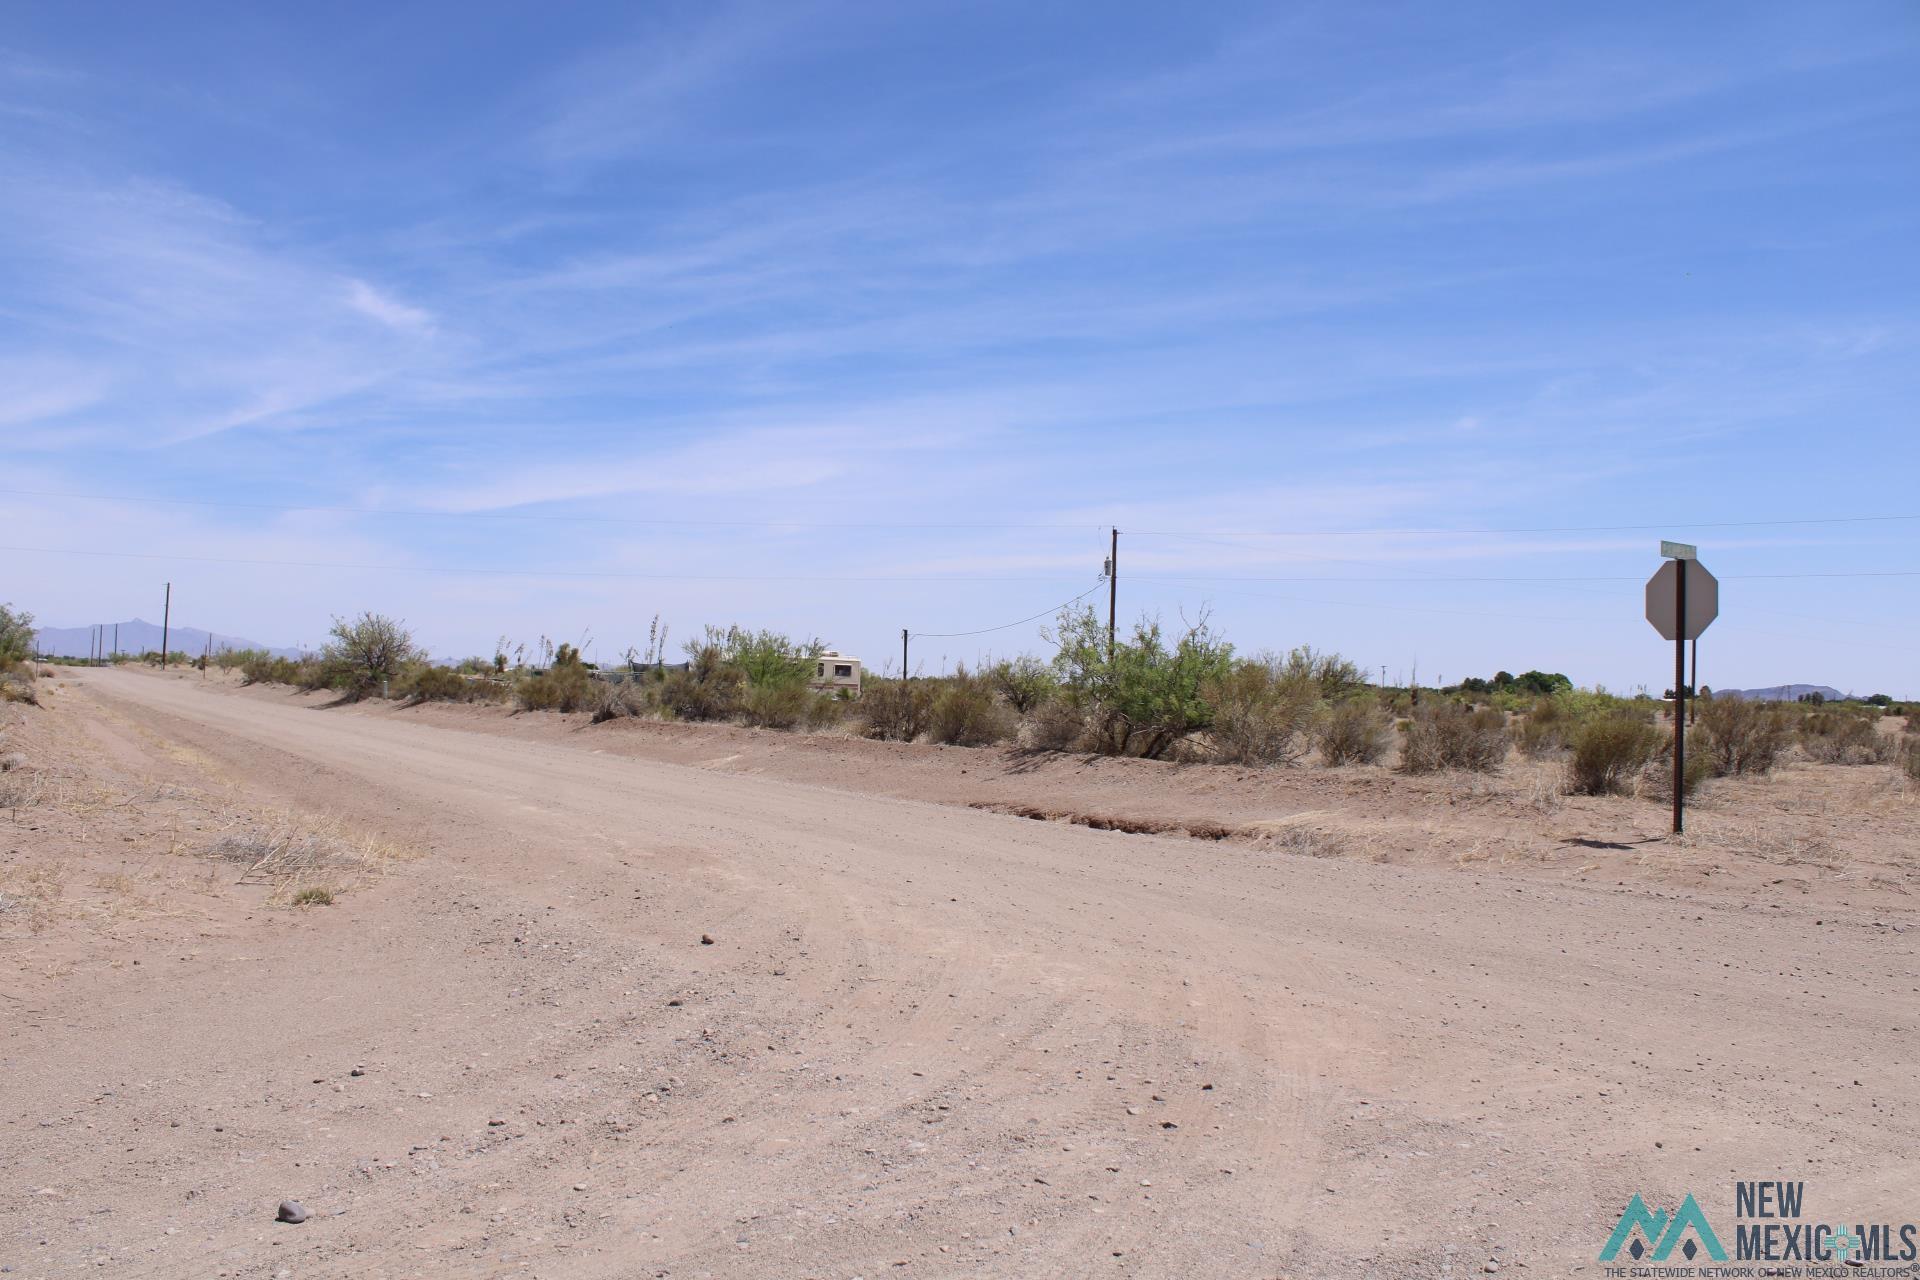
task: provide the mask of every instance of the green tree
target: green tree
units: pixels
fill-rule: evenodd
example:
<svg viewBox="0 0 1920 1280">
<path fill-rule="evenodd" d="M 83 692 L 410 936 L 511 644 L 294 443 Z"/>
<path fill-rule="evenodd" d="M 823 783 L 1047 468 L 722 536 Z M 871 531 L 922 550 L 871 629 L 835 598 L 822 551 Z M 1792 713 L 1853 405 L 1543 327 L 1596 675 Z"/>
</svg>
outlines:
<svg viewBox="0 0 1920 1280">
<path fill-rule="evenodd" d="M 731 626 L 723 635 L 711 626 L 703 643 L 688 644 L 689 658 L 697 657 L 702 647 L 716 647 L 727 664 L 739 670 L 750 687 L 768 689 L 805 687 L 814 676 L 819 657 L 826 647 L 820 639 L 797 641 L 771 630 L 753 631 Z"/>
<path fill-rule="evenodd" d="M 1062 687 L 1086 712 L 1104 752 L 1164 759 L 1177 744 L 1210 725 L 1214 712 L 1202 692 L 1224 680 L 1231 671 L 1232 646 L 1212 633 L 1205 613 L 1170 647 L 1157 619 L 1144 618 L 1135 624 L 1132 635 L 1109 645 L 1107 629 L 1090 606 L 1078 611 L 1063 611 L 1050 638 L 1059 647 L 1054 662 Z"/>
<path fill-rule="evenodd" d="M 6 670 L 33 657 L 35 632 L 33 615 L 7 604 L 0 604 L 0 670 Z"/>
<path fill-rule="evenodd" d="M 383 682 L 397 677 L 403 666 L 419 657 L 419 652 L 403 622 L 367 612 L 350 621 L 336 617 L 330 632 L 331 638 L 321 655 L 336 685 L 351 697 L 365 697 Z"/>
</svg>

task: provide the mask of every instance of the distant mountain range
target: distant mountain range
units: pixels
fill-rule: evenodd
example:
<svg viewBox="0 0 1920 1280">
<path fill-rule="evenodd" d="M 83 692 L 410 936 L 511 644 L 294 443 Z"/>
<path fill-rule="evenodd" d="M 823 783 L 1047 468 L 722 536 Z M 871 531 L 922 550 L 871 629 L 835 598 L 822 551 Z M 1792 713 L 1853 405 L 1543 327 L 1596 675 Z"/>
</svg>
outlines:
<svg viewBox="0 0 1920 1280">
<path fill-rule="evenodd" d="M 241 637 L 210 633 L 204 629 L 175 625 L 167 633 L 167 647 L 176 652 L 198 655 L 206 652 L 210 639 L 213 652 L 247 649 L 264 649 L 277 656 L 298 657 L 298 649 L 270 646 Z M 117 652 L 133 655 L 159 650 L 162 642 L 162 626 L 139 619 L 105 624 L 105 645 L 109 653 L 115 651 L 115 629 L 118 628 Z M 39 652 L 49 656 L 86 658 L 93 651 L 95 628 L 90 626 L 64 628 L 48 627 L 36 631 L 36 644 Z"/>
<path fill-rule="evenodd" d="M 1817 693 L 1827 700 L 1840 700 L 1848 695 L 1830 686 L 1810 684 L 1787 684 L 1777 686 L 1741 690 L 1714 688 L 1713 696 L 1717 698 L 1727 697 L 1758 701 L 1796 701 L 1807 695 Z"/>
</svg>

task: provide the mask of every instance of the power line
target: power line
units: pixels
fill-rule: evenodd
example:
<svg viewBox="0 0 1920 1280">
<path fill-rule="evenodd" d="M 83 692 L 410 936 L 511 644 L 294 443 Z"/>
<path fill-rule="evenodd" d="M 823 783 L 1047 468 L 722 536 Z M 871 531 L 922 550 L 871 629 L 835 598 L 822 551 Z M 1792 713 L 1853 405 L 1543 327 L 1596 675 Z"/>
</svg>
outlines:
<svg viewBox="0 0 1920 1280">
<path fill-rule="evenodd" d="M 1084 599 L 1100 588 L 1101 582 L 1097 583 L 1073 598 L 1053 607 L 1014 622 L 976 630 L 953 633 L 911 633 L 913 638 L 951 638 L 975 636 L 1009 629 L 1023 625 L 1054 614 Z"/>
</svg>

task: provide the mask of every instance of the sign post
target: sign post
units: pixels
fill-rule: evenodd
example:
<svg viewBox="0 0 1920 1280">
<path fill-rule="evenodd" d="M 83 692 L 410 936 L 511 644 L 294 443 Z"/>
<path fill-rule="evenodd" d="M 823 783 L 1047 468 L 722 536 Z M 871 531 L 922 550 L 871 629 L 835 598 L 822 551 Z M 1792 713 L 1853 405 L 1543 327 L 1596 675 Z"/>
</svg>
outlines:
<svg viewBox="0 0 1920 1280">
<path fill-rule="evenodd" d="M 1686 657 L 1687 642 L 1696 639 L 1718 615 L 1718 582 L 1697 559 L 1697 547 L 1663 540 L 1660 550 L 1666 561 L 1646 585 L 1646 618 L 1662 636 L 1674 642 L 1673 769 L 1673 832 L 1680 835 L 1684 830 L 1685 756 L 1685 728 L 1688 700 Z"/>
</svg>

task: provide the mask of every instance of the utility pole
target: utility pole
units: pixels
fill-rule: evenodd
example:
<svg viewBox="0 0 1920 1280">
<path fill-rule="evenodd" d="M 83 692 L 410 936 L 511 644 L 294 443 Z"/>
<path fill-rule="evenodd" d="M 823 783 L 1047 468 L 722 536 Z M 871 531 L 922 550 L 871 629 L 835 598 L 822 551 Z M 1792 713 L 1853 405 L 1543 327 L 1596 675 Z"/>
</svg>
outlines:
<svg viewBox="0 0 1920 1280">
<path fill-rule="evenodd" d="M 116 659 L 119 651 L 118 646 L 118 625 L 117 622 L 114 627 L 113 653 Z"/>
<path fill-rule="evenodd" d="M 170 620 L 170 593 L 171 585 L 168 581 L 165 588 L 165 599 L 163 607 L 163 624 L 162 665 L 163 672 L 167 667 Z"/>
<path fill-rule="evenodd" d="M 1117 548 L 1118 530 L 1114 526 L 1111 530 L 1111 545 L 1108 565 L 1109 587 L 1109 649 L 1108 656 L 1110 664 L 1114 659 L 1116 643 L 1117 602 Z"/>
<path fill-rule="evenodd" d="M 908 649 L 909 633 L 907 629 L 903 628 L 901 633 L 902 653 L 902 678 L 903 682 L 907 680 L 909 671 L 908 664 Z"/>
</svg>

